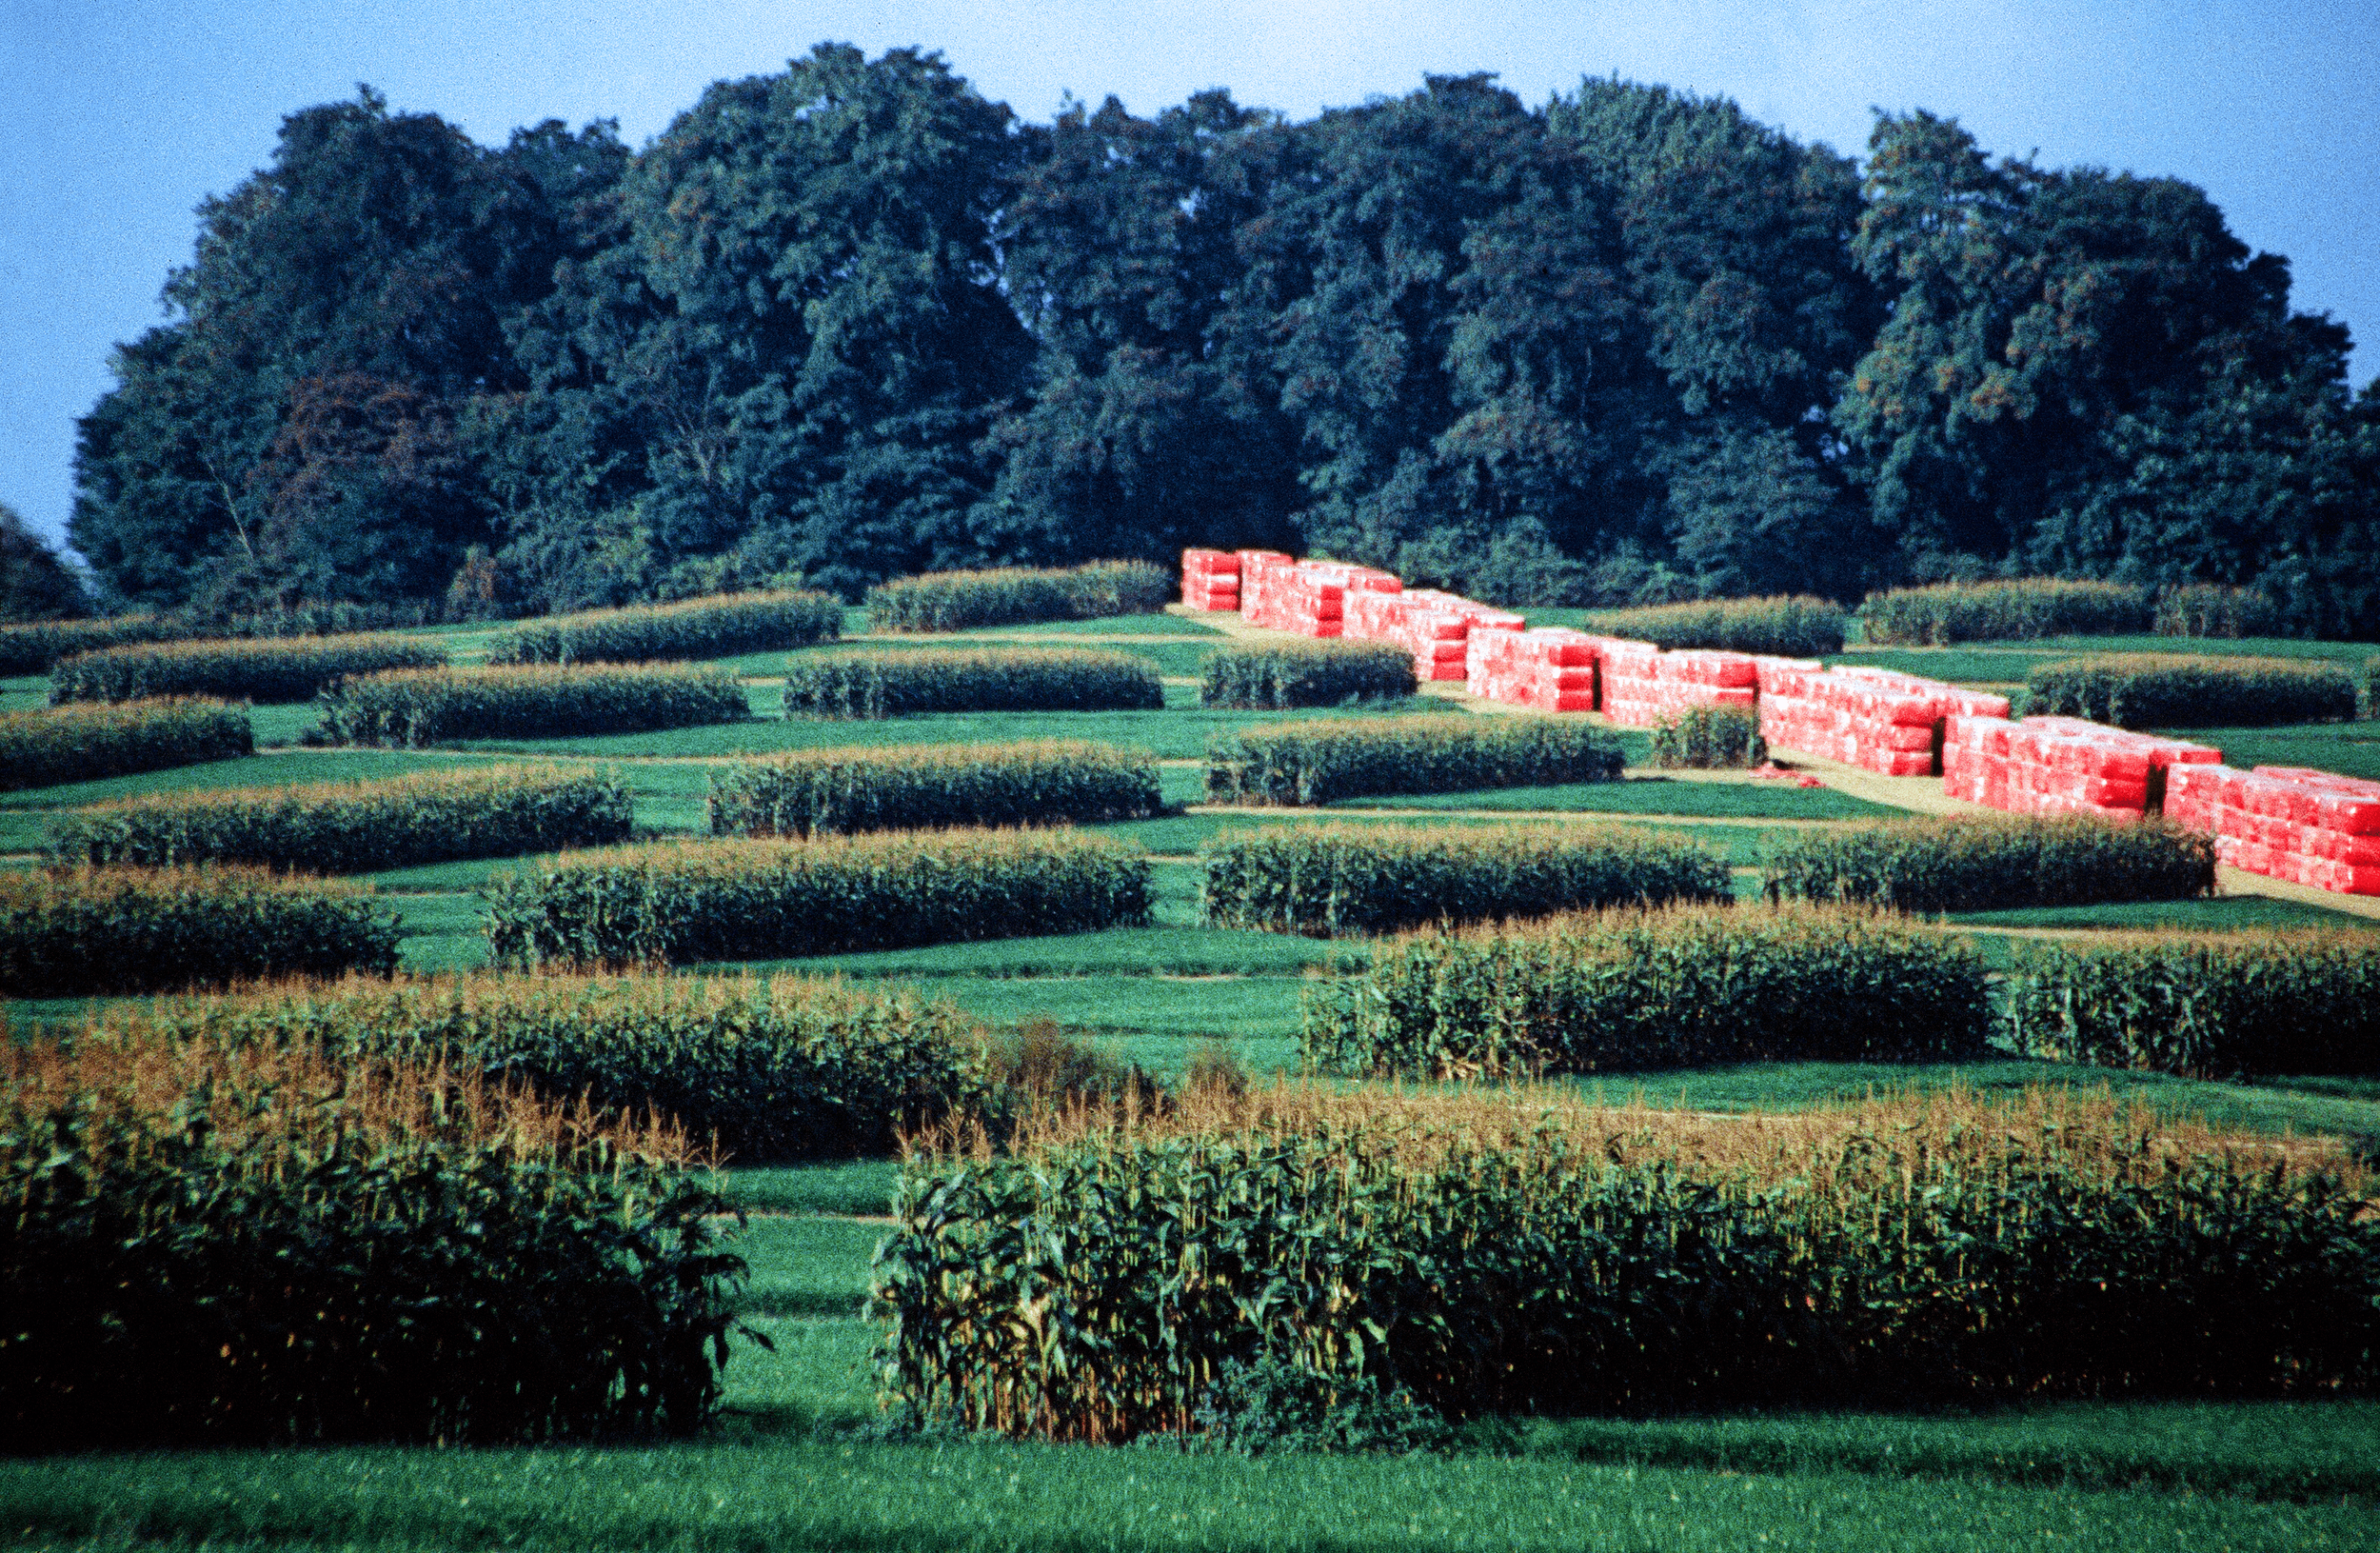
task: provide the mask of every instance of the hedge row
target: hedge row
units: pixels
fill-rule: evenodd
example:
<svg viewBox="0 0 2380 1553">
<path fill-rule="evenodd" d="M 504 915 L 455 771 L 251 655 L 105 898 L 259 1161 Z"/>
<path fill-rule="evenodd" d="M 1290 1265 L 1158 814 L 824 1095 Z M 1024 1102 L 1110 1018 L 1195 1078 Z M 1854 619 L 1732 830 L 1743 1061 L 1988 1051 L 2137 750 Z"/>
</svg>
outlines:
<svg viewBox="0 0 2380 1553">
<path fill-rule="evenodd" d="M 1565 917 L 1475 933 L 1432 932 L 1378 946 L 1365 971 L 1329 983 L 1308 998 L 1299 1040 L 1308 1062 L 1330 1069 L 1436 1080 L 1673 1067 L 1760 1061 L 1954 1061 L 1982 1054 L 1993 1018 L 1985 966 L 1971 950 L 1944 937 L 1865 912 L 1836 908 L 1772 910 L 1707 906 Z"/>
<path fill-rule="evenodd" d="M 1418 682 L 1412 650 L 1393 643 L 1339 638 L 1259 645 L 1233 645 L 1211 651 L 1202 664 L 1200 701 L 1207 707 L 1262 709 L 1339 706 L 1355 701 L 1409 697 L 1416 693 Z"/>
<path fill-rule="evenodd" d="M 950 831 L 802 842 L 740 840 L 657 846 L 568 855 L 536 870 L 502 876 L 482 890 L 488 906 L 485 926 L 494 961 L 501 966 L 619 966 L 801 956 L 1140 926 L 1148 921 L 1150 866 L 1145 857 L 1105 840 L 1061 829 L 1032 831 Z"/>
<path fill-rule="evenodd" d="M 1571 910 L 1729 899 L 1729 875 L 1725 865 L 1686 840 L 1623 826 L 1561 825 L 1541 826 L 1355 826 L 1282 827 L 1225 834 L 1200 846 L 1202 909 L 1210 926 L 1330 936 L 1392 931 L 1438 922 L 1459 923 L 1544 916 Z"/>
<path fill-rule="evenodd" d="M 188 627 L 169 618 L 152 615 L 130 615 L 103 619 L 0 624 L 0 676 L 10 677 L 48 674 L 60 659 L 80 653 L 129 645 L 178 640 L 193 634 Z"/>
<path fill-rule="evenodd" d="M 2145 589 L 2111 583 L 2035 578 L 1929 586 L 1869 594 L 1859 611 L 1864 640 L 1871 645 L 1944 645 L 1974 641 L 2030 640 L 2069 634 L 2123 634 L 2146 632 L 2155 621 L 2152 600 Z"/>
<path fill-rule="evenodd" d="M 2030 714 L 2075 716 L 2128 728 L 2264 726 L 2354 719 L 2357 712 L 2357 687 L 2351 674 L 2339 665 L 2286 659 L 2114 654 L 2056 660 L 2035 665 L 2029 673 L 2025 709 Z"/>
<path fill-rule="evenodd" d="M 1349 797 L 1610 781 L 1620 778 L 1625 757 L 1611 736 L 1581 721 L 1428 715 L 1401 718 L 1261 725 L 1216 735 L 1206 756 L 1205 794 L 1213 802 L 1258 805 L 1315 806 Z"/>
<path fill-rule="evenodd" d="M 1144 710 L 1163 707 L 1162 683 L 1153 661 L 1122 652 L 1072 648 L 1009 648 L 850 651 L 805 654 L 788 666 L 784 686 L 785 716 L 867 720 L 936 712 L 1066 710 Z"/>
<path fill-rule="evenodd" d="M 914 1415 L 958 1427 L 1110 1443 L 1211 1421 L 1228 1366 L 1271 1364 L 1304 1382 L 1302 1401 L 1409 1396 L 1440 1415 L 1620 1414 L 1746 1407 L 1874 1407 L 2142 1395 L 2363 1394 L 2380 1386 L 2380 1186 L 2338 1147 L 2230 1135 L 2122 1113 L 2111 1100 L 2055 1094 L 1901 1097 L 1791 1116 L 1719 1117 L 1583 1105 L 1550 1094 L 1335 1094 L 1286 1086 L 1136 1125 L 1106 1116 L 1046 1133 L 1010 1158 L 916 1155 L 905 1165 L 877 1274 L 887 1384 Z"/>
<path fill-rule="evenodd" d="M 1591 630 L 1623 639 L 1651 642 L 1666 650 L 1715 649 L 1801 658 L 1838 654 L 1843 648 L 1851 617 L 1838 604 L 1812 595 L 1774 595 L 1750 598 L 1696 601 L 1596 612 L 1589 617 Z"/>
<path fill-rule="evenodd" d="M 709 827 L 713 835 L 789 836 L 888 830 L 1109 822 L 1150 817 L 1163 808 L 1156 759 L 1149 753 L 1080 741 L 1044 741 L 984 746 L 967 745 L 815 750 L 736 763 L 713 770 L 707 800 Z"/>
<path fill-rule="evenodd" d="M 120 701 L 164 696 L 205 696 L 267 703 L 306 701 L 346 679 L 395 669 L 425 668 L 446 663 L 444 649 L 416 640 L 387 635 L 189 641 L 113 647 L 63 658 L 52 670 L 50 702 Z"/>
<path fill-rule="evenodd" d="M 725 668 L 679 666 L 538 666 L 404 670 L 346 681 L 322 698 L 316 740 L 332 744 L 418 747 L 471 739 L 525 739 L 644 731 L 742 721 L 751 715 L 741 681 Z"/>
<path fill-rule="evenodd" d="M 648 1125 L 589 1121 L 445 1065 L 404 1057 L 368 1062 L 189 1019 L 169 1035 L 143 1019 L 84 1030 L 69 1044 L 0 1042 L 0 1305 L 9 1315 L 0 1353 L 0 1448 L 11 1452 L 392 1441 L 484 1444 L 692 1432 L 709 1421 L 720 1394 L 714 1364 L 730 1321 L 726 1284 L 744 1265 L 715 1246 L 721 1201 L 680 1172 L 693 1162 L 683 1139 Z"/>
<path fill-rule="evenodd" d="M 496 767 L 416 774 L 385 780 L 147 795 L 67 812 L 53 820 L 47 847 L 51 861 L 68 864 L 167 866 L 207 862 L 248 864 L 283 870 L 348 874 L 461 859 L 504 856 L 624 842 L 630 834 L 632 803 L 628 786 L 616 775 L 579 768 Z"/>
<path fill-rule="evenodd" d="M 2010 978 L 2008 1020 L 2012 1045 L 2029 1056 L 2195 1075 L 2380 1073 L 2380 935 L 2347 931 L 2200 938 L 2146 937 L 2095 946 L 2051 946 L 2029 951 Z"/>
<path fill-rule="evenodd" d="M 1874 906 L 1919 914 L 2192 898 L 2211 892 L 2215 881 L 2212 839 L 2158 824 L 2118 827 L 2087 818 L 1955 818 L 1858 823 L 1813 829 L 1780 846 L 1764 863 L 1764 885 L 1769 897 Z"/>
<path fill-rule="evenodd" d="M 719 595 L 665 605 L 599 610 L 551 617 L 513 626 L 491 638 L 486 660 L 491 665 L 707 659 L 808 647 L 839 636 L 843 607 L 836 596 L 815 591 L 775 591 Z"/>
<path fill-rule="evenodd" d="M 246 996 L 160 1000 L 138 1016 L 146 1028 L 177 1040 L 202 1036 L 417 1061 L 440 1059 L 529 1085 L 542 1096 L 590 1105 L 606 1117 L 664 1119 L 739 1165 L 891 1154 L 906 1132 L 956 1111 L 974 1111 L 986 1100 L 984 1048 L 973 1026 L 956 1007 L 903 987 L 864 987 L 786 975 L 767 981 L 664 975 L 473 977 L 286 986 Z"/>
<path fill-rule="evenodd" d="M 2273 600 L 2260 589 L 2209 585 L 2191 585 L 2169 588 L 2159 597 L 2153 626 L 2156 634 L 2180 637 L 2234 639 L 2279 635 L 2279 612 Z"/>
<path fill-rule="evenodd" d="M 126 868 L 0 872 L 0 996 L 45 998 L 168 990 L 273 976 L 335 975 L 355 969 L 386 975 L 394 968 L 402 928 L 395 913 L 366 889 L 345 883 L 279 877 L 258 869 L 215 866 L 153 870 Z"/>
<path fill-rule="evenodd" d="M 865 600 L 875 628 L 899 631 L 942 631 L 1041 621 L 1099 618 L 1157 612 L 1175 596 L 1175 578 L 1166 569 L 1142 561 L 1100 561 L 1066 569 L 1007 568 L 933 572 L 892 581 L 870 589 Z"/>
<path fill-rule="evenodd" d="M 0 715 L 0 791 L 46 786 L 245 756 L 253 753 L 253 734 L 246 709 L 217 701 L 172 698 L 109 705 L 84 704 Z"/>
<path fill-rule="evenodd" d="M 1650 732 L 1650 764 L 1656 768 L 1735 768 L 1757 766 L 1767 760 L 1767 748 L 1756 709 L 1737 707 L 1692 707 L 1658 722 Z"/>
</svg>

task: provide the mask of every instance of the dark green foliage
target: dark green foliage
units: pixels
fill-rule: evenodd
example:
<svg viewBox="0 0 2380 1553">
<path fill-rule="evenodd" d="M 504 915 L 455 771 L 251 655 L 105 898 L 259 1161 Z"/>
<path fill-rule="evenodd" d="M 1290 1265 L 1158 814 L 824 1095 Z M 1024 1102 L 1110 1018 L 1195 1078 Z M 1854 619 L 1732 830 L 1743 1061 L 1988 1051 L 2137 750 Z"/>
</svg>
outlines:
<svg viewBox="0 0 2380 1553">
<path fill-rule="evenodd" d="M 1410 1393 L 1371 1376 L 1326 1378 L 1268 1352 L 1253 1362 L 1226 1361 L 1193 1410 L 1192 1422 L 1203 1447 L 1253 1456 L 1275 1452 L 1410 1452 L 1446 1446 L 1456 1436 L 1442 1416 L 1415 1401 Z"/>
<path fill-rule="evenodd" d="M 739 1165 L 890 1155 L 905 1130 L 986 1103 L 988 1083 L 982 1047 L 969 1022 L 947 1003 L 928 1001 L 910 988 L 778 976 L 766 983 L 668 975 L 585 977 L 546 975 L 347 984 L 327 988 L 282 988 L 245 997 L 161 1001 L 143 1016 L 148 1028 L 184 1038 L 205 1031 L 225 1040 L 318 1046 L 336 1057 L 359 1052 L 409 1061 L 446 1059 L 615 1118 L 661 1120 Z"/>
<path fill-rule="evenodd" d="M 446 663 L 446 651 L 430 644 L 391 635 L 186 641 L 97 649 L 61 659 L 51 671 L 50 700 L 54 706 L 75 701 L 123 701 L 163 696 L 206 696 L 268 703 L 305 702 L 347 678 L 395 669 L 432 667 Z"/>
<path fill-rule="evenodd" d="M 570 855 L 532 872 L 504 875 L 486 887 L 487 938 L 496 963 L 506 966 L 628 966 L 788 957 L 1143 926 L 1149 918 L 1149 863 L 1136 851 L 1070 830 L 952 831 L 808 841 L 719 841 Z"/>
<path fill-rule="evenodd" d="M 2073 715 L 2127 728 L 2266 726 L 2351 720 L 2357 713 L 2357 687 L 2346 667 L 2333 664 L 2290 659 L 2112 654 L 2038 663 L 2028 673 L 2027 713 Z"/>
<path fill-rule="evenodd" d="M 788 665 L 784 686 L 785 716 L 874 719 L 928 712 L 1153 710 L 1163 707 L 1163 683 L 1151 661 L 1123 652 L 1068 648 L 1019 647 L 909 651 L 844 651 L 806 654 Z"/>
<path fill-rule="evenodd" d="M 840 635 L 843 607 L 840 599 L 819 592 L 788 591 L 719 596 L 655 607 L 585 612 L 516 625 L 491 638 L 486 660 L 490 665 L 634 662 L 719 658 L 813 646 Z"/>
<path fill-rule="evenodd" d="M 1267 709 L 1338 706 L 1356 700 L 1402 698 L 1413 695 L 1418 687 L 1413 653 L 1393 643 L 1319 639 L 1278 644 L 1237 644 L 1218 648 L 1204 659 L 1200 688 L 1201 705 L 1211 707 Z"/>
<path fill-rule="evenodd" d="M 1003 568 L 935 572 L 901 578 L 869 588 L 866 600 L 872 625 L 879 629 L 909 632 L 942 631 L 1041 621 L 1101 618 L 1155 613 L 1175 596 L 1176 585 L 1169 571 L 1144 561 L 1098 561 L 1067 569 Z"/>
<path fill-rule="evenodd" d="M 1221 1366 L 1272 1356 L 1314 1374 L 1322 1392 L 1367 1383 L 1450 1416 L 1956 1404 L 2147 1393 L 2211 1396 L 2365 1393 L 2380 1384 L 2380 1244 L 2372 1181 L 2328 1148 L 2298 1161 L 2250 1139 L 2171 1138 L 2167 1122 L 2076 1101 L 1887 1100 L 1795 1123 L 1563 1107 L 1550 1097 L 1460 1102 L 1410 1095 L 1345 1118 L 1323 1100 L 1277 1090 L 1207 1125 L 1064 1132 L 1012 1158 L 917 1157 L 903 1167 L 895 1229 L 876 1264 L 887 1386 L 919 1414 L 1019 1436 L 1112 1442 L 1186 1430 Z M 1255 1102 L 1307 1114 L 1268 1122 Z"/>
<path fill-rule="evenodd" d="M 1611 781 L 1621 777 L 1624 755 L 1607 734 L 1578 719 L 1425 716 L 1360 721 L 1265 724 L 1216 736 L 1208 749 L 1204 791 L 1211 802 L 1313 806 L 1350 797 Z"/>
<path fill-rule="evenodd" d="M 1871 645 L 1944 645 L 1978 641 L 2012 641 L 2077 634 L 2135 634 L 2148 630 L 2155 618 L 2151 595 L 2144 589 L 2115 584 L 2039 578 L 2029 578 L 1901 588 L 1870 594 L 1859 609 L 1863 640 Z"/>
<path fill-rule="evenodd" d="M 1620 826 L 1568 825 L 1540 826 L 1312 826 L 1221 834 L 1200 848 L 1202 908 L 1209 925 L 1331 936 L 1391 931 L 1441 921 L 1473 922 L 1544 916 L 1569 910 L 1729 899 L 1728 867 L 1688 841 Z"/>
<path fill-rule="evenodd" d="M 396 913 L 370 892 L 338 882 L 275 877 L 260 870 L 217 866 L 164 869 L 124 868 L 0 872 L 0 994 L 15 998 L 47 998 L 167 990 L 267 977 L 335 975 L 353 969 L 387 975 L 395 966 L 402 928 Z"/>
<path fill-rule="evenodd" d="M 1650 765 L 1662 768 L 1734 768 L 1758 766 L 1767 759 L 1767 747 L 1759 730 L 1759 717 L 1755 708 L 1733 707 L 1694 707 L 1663 719 L 1651 730 Z"/>
<path fill-rule="evenodd" d="M 13 508 L 0 502 L 0 622 L 49 622 L 89 614 L 91 603 L 81 581 L 51 544 L 33 530 Z"/>
<path fill-rule="evenodd" d="M 2380 655 L 2365 660 L 2361 668 L 2358 688 L 2358 713 L 2364 719 L 2380 719 Z"/>
<path fill-rule="evenodd" d="M 824 749 L 743 762 L 714 769 L 706 801 L 711 833 L 790 837 L 884 830 L 1087 823 L 1146 818 L 1163 810 L 1156 758 L 1146 753 L 1076 740 L 992 745 Z"/>
<path fill-rule="evenodd" d="M 131 644 L 178 640 L 192 634 L 188 628 L 165 617 L 138 614 L 101 619 L 0 624 L 0 674 L 10 677 L 49 673 L 59 660 L 74 654 Z"/>
<path fill-rule="evenodd" d="M 0 1449 L 16 1452 L 388 1441 L 482 1444 L 694 1432 L 713 1415 L 737 1260 L 718 1249 L 720 1200 L 685 1172 L 687 1149 L 648 1127 L 588 1124 L 464 1073 L 411 1060 L 371 1060 L 210 1029 L 195 1015 L 169 1035 L 136 1016 L 80 1033 L 71 1047 L 0 1045 L 0 1304 L 10 1315 L 0 1350 Z"/>
<path fill-rule="evenodd" d="M 2166 589 L 2159 598 L 2154 622 L 2156 634 L 2182 637 L 2236 639 L 2278 635 L 2280 616 L 2272 598 L 2261 589 L 2210 585 L 2188 585 Z"/>
<path fill-rule="evenodd" d="M 1851 617 L 1838 604 L 1809 594 L 1755 598 L 1704 600 L 1597 612 L 1590 616 L 1588 628 L 1601 634 L 1654 644 L 1665 649 L 1715 649 L 1800 658 L 1827 656 L 1841 652 Z"/>
<path fill-rule="evenodd" d="M 1307 1061 L 1329 1069 L 1439 1080 L 1775 1062 L 1957 1061 L 1982 1055 L 1993 1018 L 1984 965 L 1968 947 L 1861 911 L 1709 907 L 1570 918 L 1475 934 L 1430 933 L 1377 946 L 1368 969 L 1310 994 L 1299 1040 Z"/>
<path fill-rule="evenodd" d="M 1778 845 L 1764 865 L 1764 886 L 1770 897 L 1878 906 L 1916 914 L 2192 898 L 2212 891 L 2214 862 L 2211 838 L 2154 823 L 2118 827 L 2091 818 L 1957 818 L 1848 824 L 1809 831 Z"/>
<path fill-rule="evenodd" d="M 529 739 L 673 728 L 740 721 L 751 715 L 742 682 L 724 668 L 674 666 L 534 666 L 403 670 L 347 680 L 322 698 L 319 738 L 326 743 L 417 747 L 467 739 Z"/>
<path fill-rule="evenodd" d="M 149 795 L 67 812 L 53 821 L 47 851 L 53 863 L 163 866 L 207 862 L 251 864 L 281 870 L 343 873 L 390 869 L 463 858 L 504 856 L 624 842 L 630 834 L 632 803 L 628 786 L 615 775 L 582 768 L 497 767 L 451 772 L 427 772 L 381 781 Z"/>
<path fill-rule="evenodd" d="M 253 752 L 253 737 L 247 709 L 213 701 L 169 699 L 114 704 L 82 704 L 0 715 L 0 791 L 38 787 L 248 755 Z"/>
<path fill-rule="evenodd" d="M 2196 1075 L 2380 1073 L 2380 947 L 2366 935 L 2314 932 L 2281 935 L 2138 938 L 2093 946 L 2049 945 L 2028 949 L 2009 980 L 2008 1023 L 2013 1045 L 2024 1054 L 2057 1060 Z"/>
</svg>

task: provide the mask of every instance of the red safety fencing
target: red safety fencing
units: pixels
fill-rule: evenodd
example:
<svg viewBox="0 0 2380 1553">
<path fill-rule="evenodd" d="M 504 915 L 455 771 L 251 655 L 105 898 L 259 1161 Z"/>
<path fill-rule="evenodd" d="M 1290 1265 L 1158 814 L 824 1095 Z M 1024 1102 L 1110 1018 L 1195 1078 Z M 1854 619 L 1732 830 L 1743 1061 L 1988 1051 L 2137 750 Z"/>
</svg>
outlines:
<svg viewBox="0 0 2380 1553">
<path fill-rule="evenodd" d="M 1882 774 L 1903 776 L 1934 774 L 1946 723 L 1953 717 L 2007 717 L 2008 699 L 1890 670 L 1851 667 L 1827 668 L 1803 661 L 1764 657 L 1754 660 L 1762 736 L 1770 747 L 1832 760 Z"/>
<path fill-rule="evenodd" d="M 2380 784 L 2305 768 L 2260 767 L 2247 772 L 2215 765 L 2175 768 L 2168 776 L 2164 810 L 2168 820 L 2215 837 L 2217 862 L 2272 878 L 2334 892 L 2380 897 Z"/>
<path fill-rule="evenodd" d="M 2119 823 L 2133 823 L 2170 804 L 2170 779 L 2186 769 L 2212 769 L 2222 758 L 2219 750 L 2200 745 L 2125 731 L 2068 717 L 2033 717 L 2018 723 L 1987 716 L 1958 716 L 1947 720 L 1943 748 L 1944 791 L 1950 796 L 2013 813 L 2034 815 L 2090 815 Z"/>
</svg>

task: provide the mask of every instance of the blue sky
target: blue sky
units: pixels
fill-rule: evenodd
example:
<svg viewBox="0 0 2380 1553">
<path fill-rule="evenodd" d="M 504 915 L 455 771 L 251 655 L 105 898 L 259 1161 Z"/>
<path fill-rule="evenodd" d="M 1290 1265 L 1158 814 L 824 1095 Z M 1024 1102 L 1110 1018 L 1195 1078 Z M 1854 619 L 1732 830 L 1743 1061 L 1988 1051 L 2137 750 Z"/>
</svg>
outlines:
<svg viewBox="0 0 2380 1553">
<path fill-rule="evenodd" d="M 265 162 L 283 113 L 374 84 L 400 109 L 437 111 L 486 142 L 526 122 L 616 116 L 632 145 L 656 133 L 712 80 L 774 70 L 819 40 L 938 49 L 982 90 L 1030 119 L 1047 119 L 1067 90 L 1094 102 L 1111 91 L 1145 114 L 1213 85 L 1295 117 L 1415 89 L 1425 72 L 1492 71 L 1534 105 L 1587 75 L 1613 75 L 1734 97 L 1757 118 L 1855 153 L 1865 143 L 1872 106 L 1955 115 L 1993 151 L 2183 177 L 2208 188 L 2245 242 L 2293 260 L 2297 307 L 2330 312 L 2354 328 L 2358 386 L 2380 368 L 2380 0 L 2198 0 L 2198 4 L 1711 0 L 1671 5 L 1206 0 L 1037 5 L 749 3 L 745 0 L 0 0 L 0 497 L 47 532 L 61 532 L 69 506 L 72 423 L 108 386 L 108 349 L 161 318 L 156 293 L 168 268 L 189 257 L 195 205 Z"/>
</svg>

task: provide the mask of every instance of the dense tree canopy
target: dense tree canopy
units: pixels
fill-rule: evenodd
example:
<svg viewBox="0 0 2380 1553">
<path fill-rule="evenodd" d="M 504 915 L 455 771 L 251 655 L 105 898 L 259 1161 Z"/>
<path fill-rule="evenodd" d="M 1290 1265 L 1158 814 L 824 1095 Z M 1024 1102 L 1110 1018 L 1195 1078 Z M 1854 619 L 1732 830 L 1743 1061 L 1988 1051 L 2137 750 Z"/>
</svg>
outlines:
<svg viewBox="0 0 2380 1553">
<path fill-rule="evenodd" d="M 89 613 L 90 605 L 82 583 L 52 546 L 36 533 L 13 508 L 0 503 L 0 622 L 44 621 L 78 617 Z"/>
<path fill-rule="evenodd" d="M 717 84 L 643 151 L 549 121 L 486 149 L 432 114 L 391 112 L 376 94 L 292 114 L 270 165 L 202 210 L 196 255 L 167 283 L 169 322 L 119 350 L 116 386 L 83 422 L 74 538 L 114 600 L 222 608 L 300 598 L 439 598 L 467 553 L 477 593 L 554 608 L 797 578 L 845 591 L 924 567 L 1166 554 L 1185 544 L 1263 544 L 1337 553 L 1513 602 L 1630 601 L 2020 572 L 2264 585 L 2298 629 L 2380 635 L 2380 387 L 2350 396 L 2344 328 L 2291 309 L 2287 261 L 2247 249 L 2202 190 L 2173 180 L 1993 159 L 1954 120 L 1881 114 L 1862 165 L 1750 120 L 1732 103 L 1597 79 L 1535 110 L 1482 76 L 1431 77 L 1418 91 L 1292 124 L 1213 90 L 1142 119 L 1113 99 L 1022 125 L 930 54 L 823 45 L 780 73 Z"/>
</svg>

